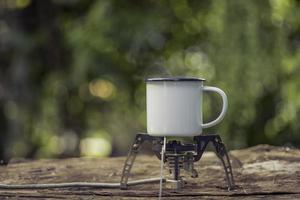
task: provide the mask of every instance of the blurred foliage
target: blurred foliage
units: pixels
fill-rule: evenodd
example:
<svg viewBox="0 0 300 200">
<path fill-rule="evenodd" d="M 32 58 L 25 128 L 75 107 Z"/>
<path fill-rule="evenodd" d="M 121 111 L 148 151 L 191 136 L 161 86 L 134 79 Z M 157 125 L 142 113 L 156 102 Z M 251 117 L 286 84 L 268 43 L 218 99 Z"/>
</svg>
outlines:
<svg viewBox="0 0 300 200">
<path fill-rule="evenodd" d="M 202 77 L 207 79 L 206 85 L 213 85 L 224 89 L 229 98 L 229 111 L 224 122 L 208 132 L 218 131 L 230 148 L 240 148 L 261 143 L 280 145 L 300 146 L 300 124 L 298 120 L 300 116 L 300 2 L 295 0 L 244 1 L 234 0 L 182 0 L 178 1 L 164 0 L 155 1 L 151 0 L 140 1 L 134 0 L 102 0 L 98 1 L 86 0 L 0 0 L 0 158 L 6 160 L 11 157 L 31 157 L 102 156 L 126 154 L 135 133 L 146 130 L 145 95 L 144 77 L 185 76 Z M 204 98 L 204 117 L 205 121 L 215 118 L 220 109 L 220 100 L 217 96 L 210 94 Z"/>
</svg>

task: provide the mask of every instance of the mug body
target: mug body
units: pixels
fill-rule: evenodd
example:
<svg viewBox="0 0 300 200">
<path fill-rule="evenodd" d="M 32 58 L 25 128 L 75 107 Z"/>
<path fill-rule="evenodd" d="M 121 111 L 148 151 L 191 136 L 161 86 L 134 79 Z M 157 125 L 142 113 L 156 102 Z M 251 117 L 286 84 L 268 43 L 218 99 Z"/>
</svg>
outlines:
<svg viewBox="0 0 300 200">
<path fill-rule="evenodd" d="M 172 136 L 189 137 L 198 135 L 202 133 L 202 91 L 204 79 L 190 78 L 155 78 L 146 80 L 147 86 L 146 85 L 147 107 L 147 131 L 149 135 L 156 136 Z"/>
</svg>

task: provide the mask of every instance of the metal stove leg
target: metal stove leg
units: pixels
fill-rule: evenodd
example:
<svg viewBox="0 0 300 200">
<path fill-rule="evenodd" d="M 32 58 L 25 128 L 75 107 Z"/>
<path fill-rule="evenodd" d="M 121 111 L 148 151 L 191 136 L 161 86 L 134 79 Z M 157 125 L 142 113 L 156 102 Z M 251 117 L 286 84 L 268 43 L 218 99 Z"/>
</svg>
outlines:
<svg viewBox="0 0 300 200">
<path fill-rule="evenodd" d="M 122 175 L 121 179 L 120 184 L 121 189 L 127 189 L 128 177 L 129 179 L 130 172 L 136 157 L 140 149 L 140 147 L 143 141 L 143 137 L 142 134 L 137 134 L 131 148 L 130 149 L 126 160 L 123 168 Z"/>
<path fill-rule="evenodd" d="M 153 137 L 149 135 L 143 134 L 137 134 L 133 143 L 130 149 L 127 157 L 123 168 L 122 175 L 121 179 L 120 184 L 121 189 L 127 189 L 128 185 L 128 179 L 130 175 L 130 172 L 131 170 L 136 157 L 140 149 L 142 144 L 146 141 L 150 141 L 159 140 L 161 139 L 158 137 Z"/>
<path fill-rule="evenodd" d="M 229 157 L 227 153 L 226 148 L 224 144 L 219 136 L 216 136 L 214 140 L 213 139 L 213 144 L 215 148 L 217 157 L 220 159 L 224 168 L 227 182 L 228 186 L 228 190 L 231 190 L 235 188 L 235 184 L 233 176 L 232 168 L 231 166 Z"/>
</svg>

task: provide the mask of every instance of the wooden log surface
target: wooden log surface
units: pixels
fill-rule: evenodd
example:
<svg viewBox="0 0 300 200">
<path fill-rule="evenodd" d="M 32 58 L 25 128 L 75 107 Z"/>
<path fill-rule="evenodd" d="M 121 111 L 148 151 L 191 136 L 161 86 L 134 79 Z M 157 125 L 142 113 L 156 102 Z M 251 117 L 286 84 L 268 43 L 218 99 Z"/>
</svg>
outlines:
<svg viewBox="0 0 300 200">
<path fill-rule="evenodd" d="M 229 151 L 233 169 L 235 180 L 239 188 L 234 191 L 227 192 L 224 172 L 219 161 L 213 152 L 206 152 L 200 162 L 196 163 L 196 168 L 199 173 L 199 178 L 191 178 L 186 175 L 187 185 L 182 189 L 178 190 L 170 189 L 167 182 L 163 190 L 163 199 L 246 199 L 300 199 L 300 150 L 266 145 L 260 145 L 246 149 Z M 11 184 L 46 183 L 77 182 L 119 182 L 125 157 L 119 157 L 117 158 L 78 158 L 50 160 L 44 160 L 13 162 L 5 166 L 0 166 L 0 183 Z M 93 188 L 86 188 L 40 189 L 17 189 L 13 190 L 3 189 L 0 190 L 0 199 L 101 199 L 157 199 L 159 186 L 158 183 L 131 186 L 128 190 Z M 131 180 L 153 177 L 159 177 L 160 163 L 158 159 L 154 156 L 148 155 L 139 155 L 133 167 Z M 166 176 L 169 172 L 165 169 L 164 173 Z"/>
</svg>

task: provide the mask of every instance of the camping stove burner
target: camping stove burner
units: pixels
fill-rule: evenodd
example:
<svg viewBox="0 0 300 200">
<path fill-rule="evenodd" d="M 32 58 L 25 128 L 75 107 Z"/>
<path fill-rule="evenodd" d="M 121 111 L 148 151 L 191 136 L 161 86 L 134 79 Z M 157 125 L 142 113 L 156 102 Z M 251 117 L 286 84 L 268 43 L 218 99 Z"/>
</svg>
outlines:
<svg viewBox="0 0 300 200">
<path fill-rule="evenodd" d="M 172 176 L 172 181 L 168 181 L 175 184 L 173 185 L 178 189 L 184 186 L 185 182 L 184 181 L 180 175 L 180 170 L 182 169 L 186 171 L 190 174 L 192 178 L 194 178 L 198 177 L 198 173 L 197 172 L 194 168 L 194 157 L 197 153 L 197 148 L 195 144 L 183 144 L 179 141 L 173 140 L 167 143 L 166 147 L 164 163 L 167 163 L 168 168 L 170 173 Z M 160 144 L 153 146 L 153 150 L 158 153 L 162 151 L 159 150 L 163 147 Z"/>
<path fill-rule="evenodd" d="M 197 172 L 194 168 L 194 157 L 197 153 L 197 149 L 195 144 L 181 144 L 181 142 L 179 141 L 173 140 L 169 142 L 168 142 L 166 146 L 165 158 L 164 162 L 166 162 L 169 169 L 170 174 L 172 174 L 172 177 L 175 182 L 175 188 L 179 188 L 184 185 L 184 181 L 180 175 L 180 170 L 182 169 L 186 171 L 190 174 L 192 178 L 194 178 L 198 177 L 198 173 Z"/>
<path fill-rule="evenodd" d="M 175 188 L 178 189 L 182 188 L 186 183 L 180 173 L 180 170 L 183 170 L 189 174 L 193 178 L 197 178 L 198 174 L 194 167 L 194 163 L 200 160 L 209 142 L 211 142 L 215 148 L 215 152 L 217 156 L 221 161 L 224 168 L 229 191 L 235 187 L 232 170 L 230 162 L 225 146 L 222 141 L 219 135 L 213 134 L 215 135 L 201 135 L 193 137 L 193 142 L 189 143 L 183 143 L 179 141 L 171 140 L 167 142 L 163 162 L 167 164 L 169 171 L 172 176 L 172 179 L 167 181 L 173 183 Z M 142 144 L 147 141 L 152 142 L 152 148 L 156 156 L 161 160 L 161 155 L 163 144 L 163 137 L 158 137 L 152 136 L 145 134 L 137 134 L 134 142 L 130 150 L 124 165 L 121 181 L 121 189 L 127 189 L 127 184 L 131 169 L 137 154 L 140 149 Z"/>
</svg>

